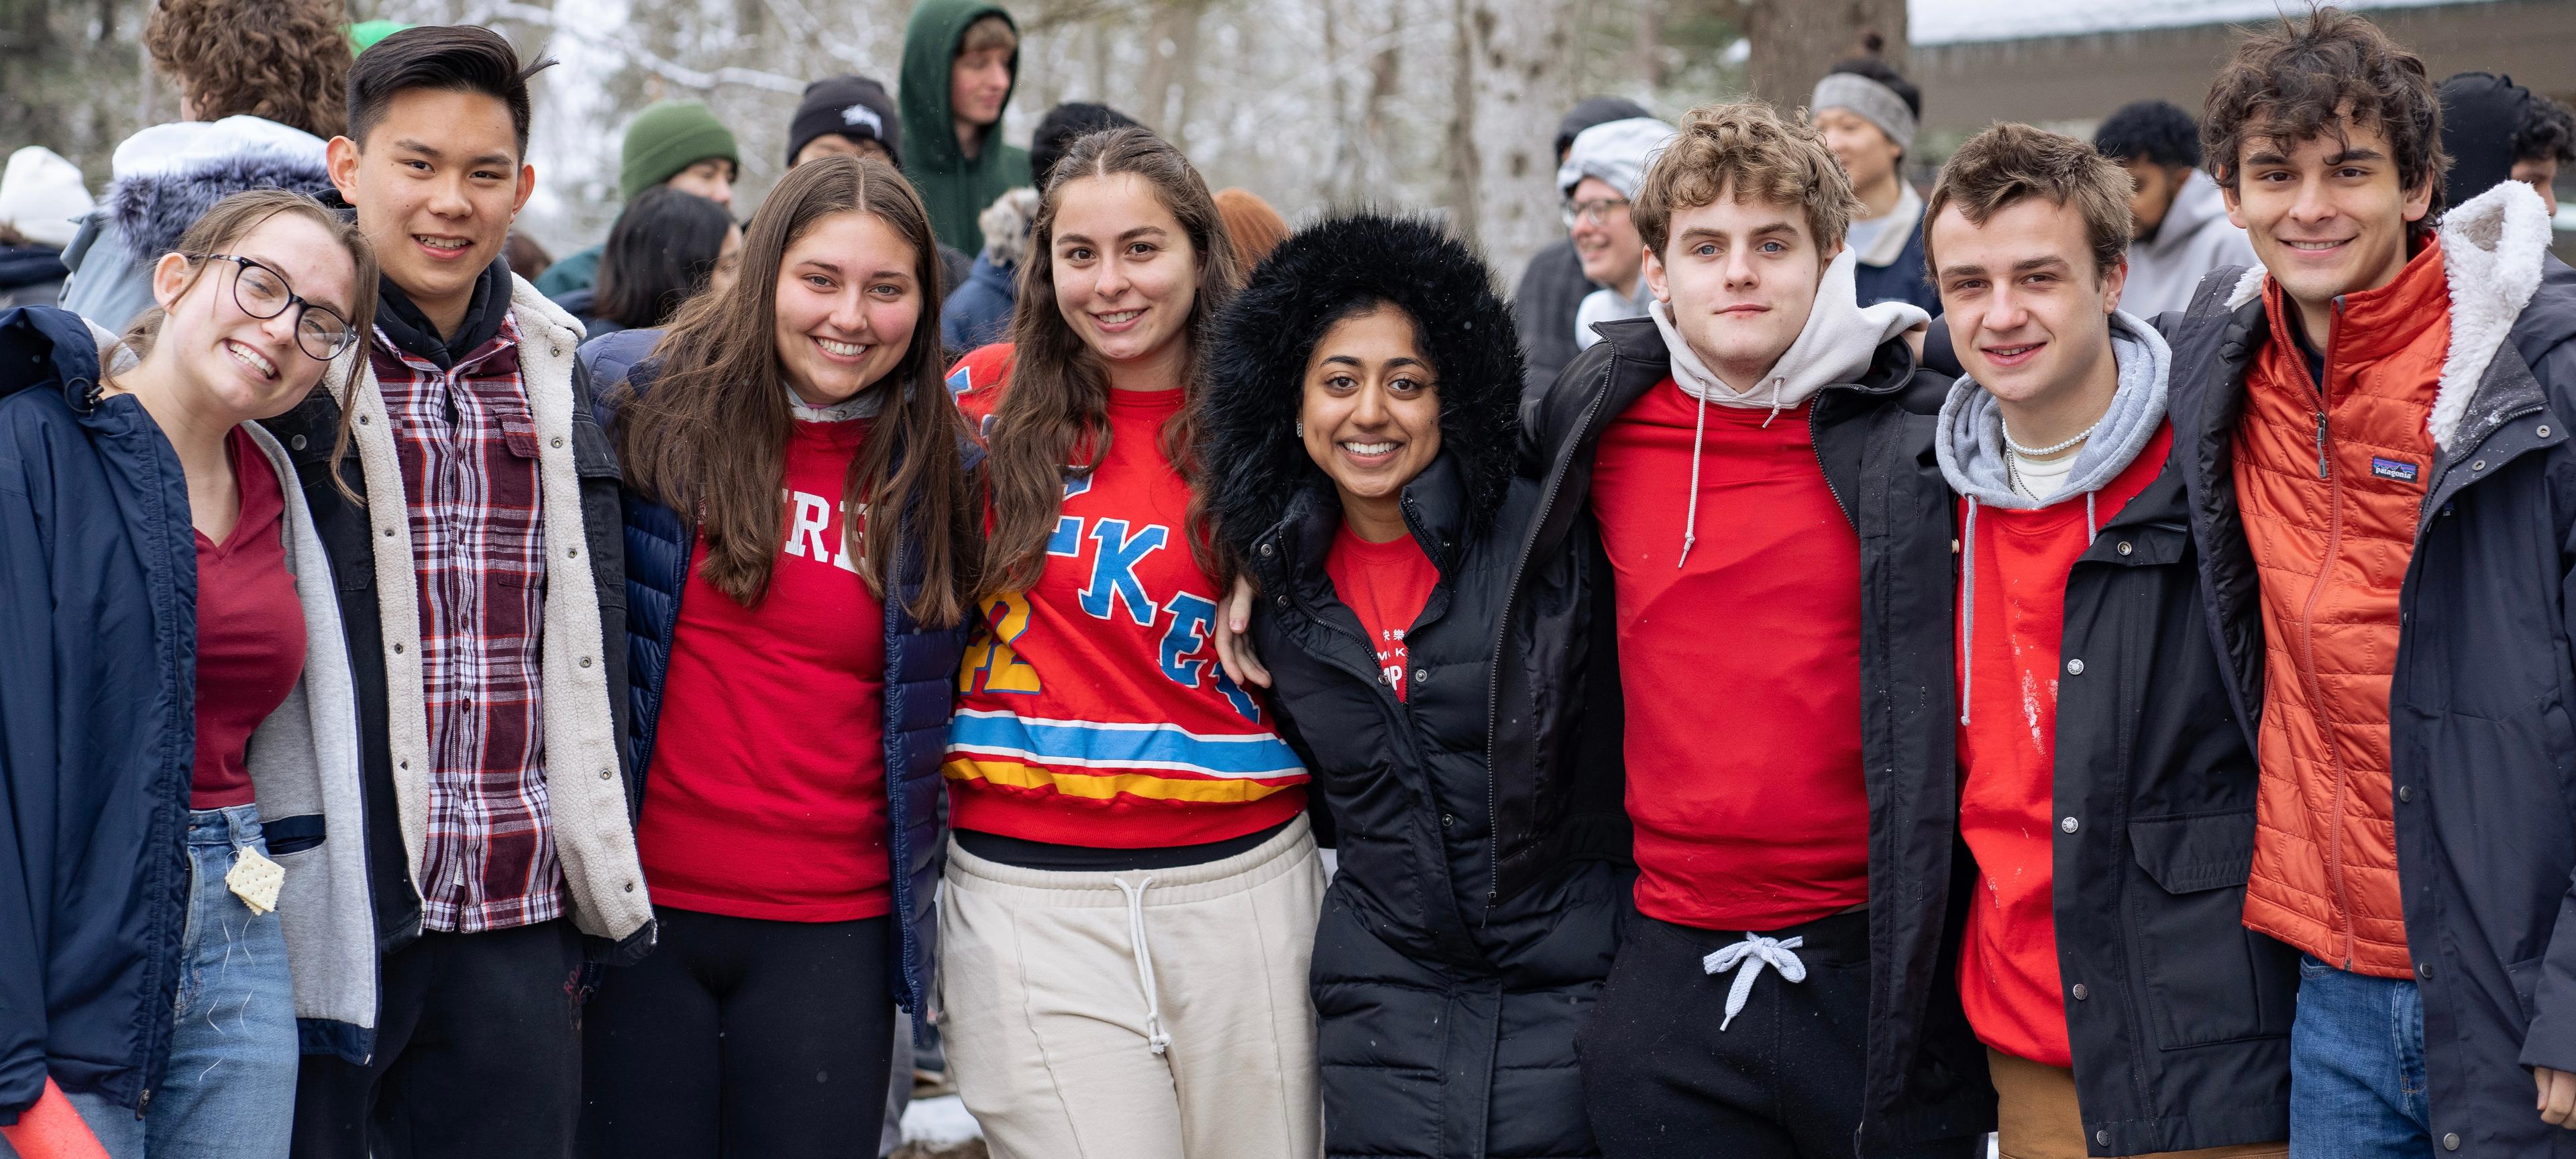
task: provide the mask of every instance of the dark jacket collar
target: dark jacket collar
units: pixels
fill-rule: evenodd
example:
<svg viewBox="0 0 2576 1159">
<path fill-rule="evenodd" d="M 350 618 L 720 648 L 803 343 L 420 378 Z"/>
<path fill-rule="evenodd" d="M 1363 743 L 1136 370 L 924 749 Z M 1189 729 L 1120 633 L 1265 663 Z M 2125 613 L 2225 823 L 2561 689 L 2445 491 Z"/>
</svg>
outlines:
<svg viewBox="0 0 2576 1159">
<path fill-rule="evenodd" d="M 1289 501 L 1280 520 L 1256 539 L 1252 566 L 1266 589 L 1283 580 L 1302 585 L 1322 583 L 1325 565 L 1343 522 L 1341 503 L 1329 481 L 1309 477 Z M 1465 538 L 1470 532 L 1470 508 L 1465 481 L 1457 458 L 1444 449 L 1402 492 L 1399 501 L 1410 534 L 1446 580 L 1457 566 Z"/>
<path fill-rule="evenodd" d="M 93 397 L 100 372 L 97 348 L 87 323 L 76 314 L 52 307 L 19 307 L 0 312 L 0 368 L 0 398 L 33 387 L 50 385 L 61 391 L 73 412 L 86 414 L 93 410 Z"/>
<path fill-rule="evenodd" d="M 425 315 L 390 277 L 380 278 L 379 306 L 375 318 L 377 329 L 402 350 L 448 370 L 498 334 L 511 308 L 510 275 L 505 262 L 496 258 L 478 277 L 469 307 L 454 334 L 442 339 Z"/>
</svg>

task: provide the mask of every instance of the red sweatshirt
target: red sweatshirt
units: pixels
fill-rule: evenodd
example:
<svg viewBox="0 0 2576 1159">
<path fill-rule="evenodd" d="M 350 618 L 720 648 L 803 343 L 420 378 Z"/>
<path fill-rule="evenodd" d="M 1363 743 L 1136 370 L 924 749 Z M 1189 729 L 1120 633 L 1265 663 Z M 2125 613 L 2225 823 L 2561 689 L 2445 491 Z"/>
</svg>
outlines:
<svg viewBox="0 0 2576 1159">
<path fill-rule="evenodd" d="M 884 607 L 857 571 L 865 513 L 843 511 L 845 476 L 864 439 L 868 420 L 794 424 L 786 454 L 784 541 L 764 597 L 747 608 L 707 582 L 701 571 L 707 547 L 701 537 L 682 603 L 636 841 L 655 904 L 735 917 L 798 922 L 838 922 L 885 915 L 891 911 L 884 760 Z"/>
<path fill-rule="evenodd" d="M 1046 567 L 1035 587 L 988 600 L 959 672 L 960 697 L 944 772 L 951 782 L 955 827 L 1033 841 L 1101 848 L 1156 848 L 1228 840 L 1281 824 L 1304 809 L 1307 774 L 1258 701 L 1232 683 L 1217 664 L 1213 645 L 1214 585 L 1196 563 L 1185 536 L 1189 488 L 1161 451 L 1161 430 L 1183 403 L 1181 390 L 1145 394 L 1112 390 L 1107 404 L 1112 450 L 1089 476 L 1069 480 Z M 969 355 L 949 376 L 971 421 L 980 428 L 998 404 L 1010 372 L 1010 347 L 992 345 Z"/>
<path fill-rule="evenodd" d="M 2092 539 L 2084 496 L 2073 493 L 2038 511 L 1979 507 L 1974 534 L 1963 549 L 1976 551 L 1974 639 L 1960 644 L 1974 649 L 1965 723 L 1957 732 L 1961 780 L 1960 831 L 1978 866 L 1978 884 L 1961 949 L 1960 984 L 1963 1007 L 1982 1042 L 2005 1054 L 2061 1068 L 2072 1066 L 2053 919 L 2054 741 L 2067 578 Z M 2092 518 L 2106 523 L 2150 484 L 2165 465 L 2172 439 L 2169 425 L 2156 434 L 2126 469 L 2095 494 Z"/>
<path fill-rule="evenodd" d="M 1699 406 L 1666 378 L 1633 403 L 1600 437 L 1591 498 L 1614 572 L 1621 685 L 1626 711 L 1627 807 L 1635 827 L 1636 904 L 1650 918 L 1706 929 L 1765 931 L 1815 920 L 1867 903 L 1869 821 L 1861 753 L 1859 542 L 1825 480 L 1809 437 L 1808 406 L 1780 412 L 1707 405 L 1696 497 L 1690 490 Z M 1697 507 L 1696 540 L 1685 560 L 1680 554 L 1693 500 Z"/>
</svg>

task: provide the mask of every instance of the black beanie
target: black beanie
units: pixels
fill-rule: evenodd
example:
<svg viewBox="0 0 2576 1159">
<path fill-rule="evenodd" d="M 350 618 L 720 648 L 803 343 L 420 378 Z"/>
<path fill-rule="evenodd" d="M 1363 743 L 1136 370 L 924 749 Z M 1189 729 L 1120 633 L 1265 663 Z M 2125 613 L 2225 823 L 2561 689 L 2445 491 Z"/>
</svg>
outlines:
<svg viewBox="0 0 2576 1159">
<path fill-rule="evenodd" d="M 885 147 L 891 161 L 900 168 L 900 120 L 896 103 L 877 80 L 854 75 L 842 75 L 819 80 L 807 85 L 791 121 L 787 157 L 790 167 L 806 145 L 824 134 L 838 134 L 852 140 L 875 140 Z"/>
<path fill-rule="evenodd" d="M 1056 163 L 1075 141 L 1089 134 L 1124 127 L 1142 127 L 1135 120 L 1106 105 L 1086 102 L 1066 102 L 1051 108 L 1042 118 L 1032 134 L 1029 156 L 1033 186 L 1043 192 L 1048 178 Z"/>
<path fill-rule="evenodd" d="M 1583 101 L 1568 112 L 1560 122 L 1555 144 L 1556 155 L 1562 157 L 1575 137 L 1586 129 L 1612 121 L 1652 117 L 1651 113 L 1636 102 L 1622 98 L 1596 97 Z"/>
<path fill-rule="evenodd" d="M 2457 206 L 2509 180 L 2516 160 L 2514 140 L 2527 114 L 2533 95 L 2504 76 L 2470 71 L 2455 75 L 2440 84 L 2442 146 L 2450 158 L 2442 189 L 2444 205 Z"/>
</svg>

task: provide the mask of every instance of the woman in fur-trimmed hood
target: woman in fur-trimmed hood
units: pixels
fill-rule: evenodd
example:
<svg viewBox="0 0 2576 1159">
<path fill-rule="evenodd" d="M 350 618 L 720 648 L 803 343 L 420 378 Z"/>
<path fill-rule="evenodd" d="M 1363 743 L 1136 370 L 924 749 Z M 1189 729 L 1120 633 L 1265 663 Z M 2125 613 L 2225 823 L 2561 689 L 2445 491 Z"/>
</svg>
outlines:
<svg viewBox="0 0 2576 1159">
<path fill-rule="evenodd" d="M 1510 313 L 1481 258 L 1430 222 L 1360 214 L 1327 221 L 1296 233 L 1259 266 L 1223 316 L 1201 403 L 1198 489 L 1218 562 L 1256 589 L 1245 641 L 1258 662 L 1234 665 L 1257 683 L 1264 665 L 1282 728 L 1300 748 L 1338 837 L 1339 868 L 1326 897 L 1311 971 L 1329 1155 L 1417 1154 L 1432 1140 L 1444 1158 L 1595 1154 L 1572 1063 L 1573 1036 L 1609 968 L 1627 853 L 1614 720 L 1587 747 L 1577 733 L 1598 549 L 1587 527 L 1549 528 L 1554 545 L 1533 555 L 1538 596 L 1507 605 L 1510 562 L 1533 528 L 1536 481 L 1514 476 L 1521 360 Z"/>
</svg>

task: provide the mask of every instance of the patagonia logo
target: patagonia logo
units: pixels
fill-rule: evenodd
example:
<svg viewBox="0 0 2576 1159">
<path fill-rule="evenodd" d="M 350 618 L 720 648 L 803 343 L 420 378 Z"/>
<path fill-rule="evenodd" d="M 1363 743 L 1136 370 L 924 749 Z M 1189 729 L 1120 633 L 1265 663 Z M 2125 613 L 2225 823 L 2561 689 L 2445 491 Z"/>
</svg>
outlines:
<svg viewBox="0 0 2576 1159">
<path fill-rule="evenodd" d="M 2371 459 L 2371 473 L 2377 477 L 2403 482 L 2415 482 L 2418 478 L 2419 464 L 2375 456 Z"/>
</svg>

